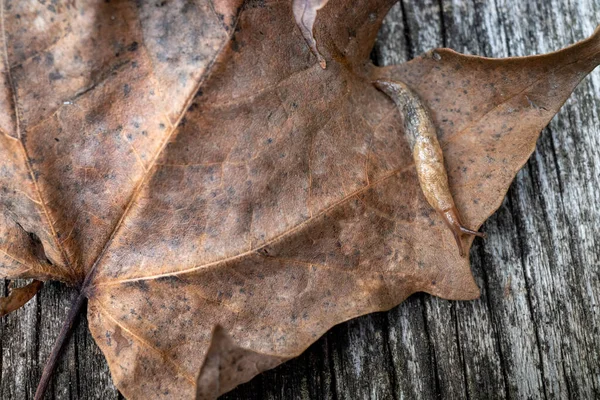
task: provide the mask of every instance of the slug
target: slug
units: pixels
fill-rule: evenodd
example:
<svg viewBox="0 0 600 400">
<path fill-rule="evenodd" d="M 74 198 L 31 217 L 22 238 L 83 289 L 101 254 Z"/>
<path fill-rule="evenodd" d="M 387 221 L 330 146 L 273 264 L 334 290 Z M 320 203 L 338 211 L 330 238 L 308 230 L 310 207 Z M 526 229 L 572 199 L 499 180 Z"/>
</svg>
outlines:
<svg viewBox="0 0 600 400">
<path fill-rule="evenodd" d="M 420 185 L 423 193 L 428 202 L 440 215 L 454 236 L 461 257 L 465 256 L 461 238 L 463 233 L 485 238 L 486 234 L 466 228 L 462 223 L 449 188 L 448 177 L 444 164 L 443 153 L 437 138 L 436 129 L 429 112 L 427 108 L 415 92 L 402 82 L 394 81 L 378 80 L 373 83 L 377 88 L 390 97 L 399 109 L 404 119 L 405 132 L 414 160 Z"/>
</svg>

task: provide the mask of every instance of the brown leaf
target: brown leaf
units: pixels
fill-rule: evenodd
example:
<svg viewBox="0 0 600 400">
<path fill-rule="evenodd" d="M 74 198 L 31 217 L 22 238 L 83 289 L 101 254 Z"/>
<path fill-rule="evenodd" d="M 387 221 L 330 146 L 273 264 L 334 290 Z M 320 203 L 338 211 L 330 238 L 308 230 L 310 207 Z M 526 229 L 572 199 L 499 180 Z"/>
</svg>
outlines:
<svg viewBox="0 0 600 400">
<path fill-rule="evenodd" d="M 20 308 L 33 298 L 41 288 L 43 284 L 41 281 L 35 280 L 23 287 L 13 288 L 6 297 L 0 297 L 0 317 L 4 316 Z"/>
<path fill-rule="evenodd" d="M 194 398 L 199 370 L 200 393 L 224 392 L 257 373 L 299 353 L 335 324 L 363 314 L 391 308 L 417 290 L 451 299 L 473 299 L 479 295 L 466 259 L 458 256 L 452 236 L 422 195 L 402 128 L 402 118 L 389 98 L 370 83 L 383 77 L 404 81 L 416 91 L 431 110 L 445 154 L 451 189 L 466 225 L 477 228 L 498 207 L 514 175 L 530 155 L 538 135 L 580 80 L 600 62 L 600 35 L 546 56 L 494 60 L 458 54 L 449 50 L 436 50 L 398 67 L 375 68 L 368 59 L 380 23 L 392 1 L 329 2 L 318 14 L 313 32 L 328 69 L 322 70 L 294 22 L 291 1 L 210 3 L 162 2 L 67 3 L 50 7 L 36 2 L 14 2 L 2 12 L 4 41 L 0 128 L 0 268 L 2 276 L 60 280 L 79 287 L 89 299 L 88 319 L 91 332 L 107 358 L 115 384 L 127 398 Z M 257 365 L 237 373 L 237 365 Z"/>
</svg>

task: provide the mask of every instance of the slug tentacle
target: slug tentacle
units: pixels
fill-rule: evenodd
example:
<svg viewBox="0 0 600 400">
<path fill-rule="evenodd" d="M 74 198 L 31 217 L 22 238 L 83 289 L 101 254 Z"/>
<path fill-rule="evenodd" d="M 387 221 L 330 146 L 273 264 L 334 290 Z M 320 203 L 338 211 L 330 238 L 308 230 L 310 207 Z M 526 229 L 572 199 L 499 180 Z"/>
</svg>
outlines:
<svg viewBox="0 0 600 400">
<path fill-rule="evenodd" d="M 469 229 L 462 224 L 448 185 L 448 178 L 444 163 L 442 150 L 437 138 L 437 132 L 429 111 L 418 96 L 404 82 L 379 80 L 373 83 L 377 88 L 389 96 L 400 110 L 403 116 L 406 136 L 413 155 L 420 185 L 424 195 L 428 202 L 441 216 L 455 238 L 461 256 L 465 256 L 461 239 L 462 233 L 486 238 L 485 234 Z"/>
<path fill-rule="evenodd" d="M 461 234 L 468 234 L 484 238 L 486 237 L 486 234 L 468 229 L 462 223 L 459 215 L 457 210 L 454 205 L 453 207 L 447 210 L 442 211 L 441 214 L 447 226 L 451 231 L 457 244 L 459 251 L 460 256 L 465 256 L 464 250 L 461 239 Z"/>
</svg>

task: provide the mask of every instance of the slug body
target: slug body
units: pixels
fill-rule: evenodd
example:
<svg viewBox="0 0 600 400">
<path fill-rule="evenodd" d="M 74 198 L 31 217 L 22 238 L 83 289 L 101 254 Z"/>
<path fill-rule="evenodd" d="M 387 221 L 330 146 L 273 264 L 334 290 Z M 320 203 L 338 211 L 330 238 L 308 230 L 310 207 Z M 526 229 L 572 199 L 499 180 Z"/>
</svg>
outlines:
<svg viewBox="0 0 600 400">
<path fill-rule="evenodd" d="M 444 164 L 443 153 L 437 138 L 436 129 L 428 110 L 419 97 L 405 83 L 398 81 L 391 81 L 379 80 L 374 83 L 377 88 L 389 96 L 400 110 L 404 120 L 405 133 L 412 152 L 419 181 L 422 191 L 429 204 L 439 213 L 455 238 L 461 256 L 465 255 L 461 239 L 463 233 L 485 238 L 485 234 L 466 228 L 461 221 L 449 188 L 448 177 Z"/>
</svg>

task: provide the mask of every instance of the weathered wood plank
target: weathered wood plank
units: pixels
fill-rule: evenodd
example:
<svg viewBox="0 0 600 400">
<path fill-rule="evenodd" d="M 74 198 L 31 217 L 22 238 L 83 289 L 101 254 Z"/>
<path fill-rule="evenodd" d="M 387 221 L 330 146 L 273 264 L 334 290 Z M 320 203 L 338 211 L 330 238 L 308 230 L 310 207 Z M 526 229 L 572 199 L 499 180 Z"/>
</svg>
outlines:
<svg viewBox="0 0 600 400">
<path fill-rule="evenodd" d="M 300 357 L 266 373 L 226 395 L 225 399 L 359 399 L 600 398 L 600 236 L 596 227 L 600 226 L 600 148 L 600 71 L 596 71 L 581 84 L 558 115 L 542 133 L 536 152 L 518 175 L 499 211 L 482 227 L 490 236 L 485 242 L 477 241 L 472 251 L 473 269 L 483 297 L 473 302 L 449 302 L 419 293 L 388 312 L 366 316 L 335 327 Z M 588 36 L 599 22 L 600 1 L 535 0 L 524 2 L 513 0 L 478 1 L 404 0 L 394 7 L 387 18 L 373 54 L 379 64 L 401 63 L 433 47 L 447 46 L 462 52 L 496 57 L 517 56 L 553 51 Z M 60 284 L 50 284 L 29 304 L 0 323 L 0 399 L 31 399 L 45 362 L 74 293 Z M 49 399 L 122 399 L 112 384 L 106 363 L 87 331 L 86 322 L 80 320 L 50 389 Z"/>
</svg>

